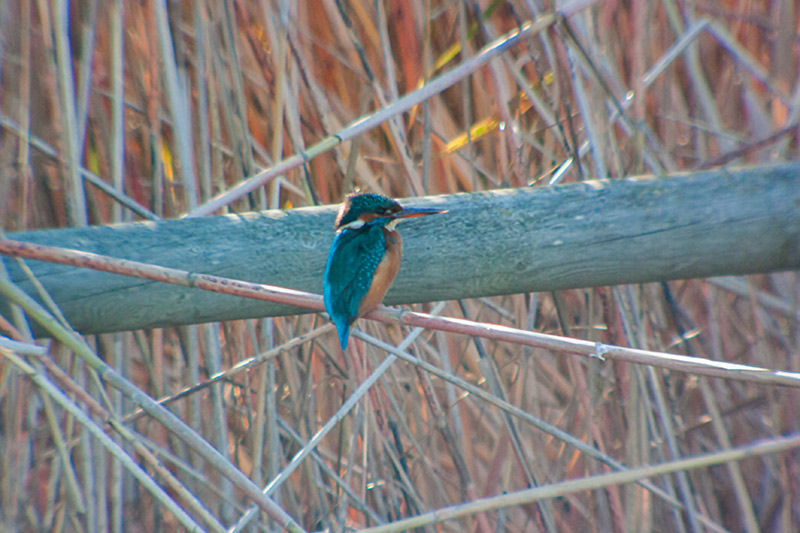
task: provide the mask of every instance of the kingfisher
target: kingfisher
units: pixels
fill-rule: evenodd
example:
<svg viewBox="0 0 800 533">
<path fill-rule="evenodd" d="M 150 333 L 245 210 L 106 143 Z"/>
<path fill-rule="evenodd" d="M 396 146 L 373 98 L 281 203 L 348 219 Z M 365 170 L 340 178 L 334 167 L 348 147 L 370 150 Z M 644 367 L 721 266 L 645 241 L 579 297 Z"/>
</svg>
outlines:
<svg viewBox="0 0 800 533">
<path fill-rule="evenodd" d="M 447 212 L 445 210 L 402 207 L 397 201 L 375 193 L 357 193 L 346 196 L 335 220 L 336 234 L 328 256 L 323 282 L 323 289 L 325 308 L 336 326 L 342 350 L 346 349 L 349 339 L 350 327 L 356 319 L 370 312 L 379 305 L 398 272 L 402 253 L 402 239 L 395 226 L 402 220 Z"/>
</svg>

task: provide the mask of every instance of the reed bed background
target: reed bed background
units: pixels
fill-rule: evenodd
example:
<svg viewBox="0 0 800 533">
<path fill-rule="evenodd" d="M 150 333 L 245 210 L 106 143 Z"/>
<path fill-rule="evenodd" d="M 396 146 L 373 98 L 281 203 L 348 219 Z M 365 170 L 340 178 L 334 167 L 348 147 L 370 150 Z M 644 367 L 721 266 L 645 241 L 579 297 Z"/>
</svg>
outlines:
<svg viewBox="0 0 800 533">
<path fill-rule="evenodd" d="M 793 0 L 704 2 L 649 1 L 573 2 L 342 1 L 44 2 L 17 0 L 0 4 L 0 215 L 4 232 L 334 203 L 356 187 L 397 197 L 529 186 L 798 159 L 798 21 L 800 10 Z M 35 356 L 28 364 L 6 345 L 0 363 L 0 529 L 7 531 L 170 531 L 191 526 L 172 506 L 176 503 L 203 529 L 220 530 L 235 525 L 254 531 L 294 527 L 279 513 L 246 513 L 254 498 L 242 481 L 224 473 L 228 461 L 261 488 L 273 481 L 322 425 L 337 422 L 293 471 L 279 477 L 270 496 L 302 529 L 339 531 L 382 525 L 389 531 L 410 526 L 397 521 L 437 510 L 460 515 L 423 528 L 430 531 L 791 531 L 800 528 L 800 465 L 796 445 L 747 459 L 718 455 L 738 445 L 774 445 L 800 428 L 798 389 L 587 359 L 559 352 L 433 331 L 410 331 L 362 320 L 363 332 L 418 356 L 458 380 L 445 381 L 424 368 L 396 360 L 347 414 L 337 411 L 388 356 L 379 343 L 357 340 L 344 356 L 325 320 L 312 315 L 87 336 L 87 346 L 154 399 L 172 395 L 256 354 L 275 353 L 260 365 L 169 403 L 170 409 L 221 453 L 214 460 L 201 456 L 174 427 L 156 422 L 96 375 L 68 344 L 44 340 L 34 348 L 19 315 L 0 317 L 1 334 L 23 343 Z M 800 284 L 795 271 L 761 275 L 515 295 L 418 306 L 430 312 L 624 346 L 677 353 L 800 372 Z M 339 132 L 362 115 L 394 108 L 399 97 L 448 75 L 452 84 L 411 109 L 324 151 L 236 199 L 210 204 L 219 194 Z M 638 484 L 609 478 L 538 498 L 523 489 L 690 457 L 700 460 Z M 488 61 L 486 45 L 532 20 L 548 22 Z M 518 499 L 487 509 L 475 501 L 504 494 Z M 474 60 L 480 68 L 461 78 L 451 69 Z M 70 411 L 53 400 L 61 389 L 79 409 Z M 606 457 L 598 461 L 568 439 L 584 443 Z M 156 480 L 151 486 L 134 474 L 137 463 Z M 132 461 L 110 454 L 115 442 Z M 486 390 L 481 397 L 458 383 Z"/>
</svg>

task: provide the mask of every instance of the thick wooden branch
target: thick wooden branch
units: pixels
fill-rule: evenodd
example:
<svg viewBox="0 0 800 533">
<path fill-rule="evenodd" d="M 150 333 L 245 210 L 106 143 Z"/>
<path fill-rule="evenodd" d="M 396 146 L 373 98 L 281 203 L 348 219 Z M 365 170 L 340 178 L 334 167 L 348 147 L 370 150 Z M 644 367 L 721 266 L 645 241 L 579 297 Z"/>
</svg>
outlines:
<svg viewBox="0 0 800 533">
<path fill-rule="evenodd" d="M 545 188 L 516 189 L 405 200 L 406 205 L 445 207 L 450 213 L 407 222 L 400 227 L 405 243 L 402 269 L 386 298 L 387 305 L 559 289 L 775 271 L 800 268 L 800 163 L 735 170 L 721 170 L 661 178 L 649 177 L 595 181 Z M 36 231 L 8 235 L 13 239 L 70 248 L 170 267 L 321 293 L 322 274 L 332 237 L 336 206 L 85 228 Z M 27 262 L 74 327 L 85 334 L 297 313 L 300 309 L 60 265 L 31 261 Z M 3 258 L 12 279 L 33 296 L 37 293 L 15 261 Z M 8 306 L 0 297 L 0 311 L 7 316 Z"/>
</svg>

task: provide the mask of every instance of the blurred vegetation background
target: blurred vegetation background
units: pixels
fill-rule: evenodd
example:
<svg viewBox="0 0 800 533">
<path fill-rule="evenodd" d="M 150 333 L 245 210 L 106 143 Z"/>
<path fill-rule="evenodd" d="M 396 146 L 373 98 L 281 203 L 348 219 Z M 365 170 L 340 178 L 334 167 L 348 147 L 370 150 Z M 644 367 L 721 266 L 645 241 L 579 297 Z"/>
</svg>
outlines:
<svg viewBox="0 0 800 533">
<path fill-rule="evenodd" d="M 544 31 L 526 38 L 421 104 L 277 177 L 215 213 L 336 203 L 356 187 L 397 197 L 532 186 L 798 159 L 800 9 L 794 0 L 699 2 L 656 0 L 592 2 L 397 0 L 127 2 L 10 0 L 0 3 L 0 219 L 4 232 L 179 217 L 262 170 L 329 137 L 363 115 L 391 107 L 394 100 L 468 60 L 480 60 L 484 46 L 557 7 L 565 14 Z M 555 436 L 407 363 L 396 362 L 271 496 L 303 529 L 340 531 L 384 524 L 452 505 L 462 505 L 463 515 L 426 530 L 465 531 L 593 530 L 598 531 L 790 531 L 800 529 L 800 463 L 796 450 L 652 478 L 661 491 L 634 484 L 612 485 L 484 512 L 469 502 L 531 487 L 613 471 Z M 631 468 L 775 438 L 800 430 L 800 400 L 797 389 L 711 378 L 629 364 L 603 363 L 545 350 L 425 330 L 408 349 L 454 376 L 485 389 Z M 276 351 L 259 366 L 169 403 L 170 408 L 259 486 L 266 486 L 387 355 L 384 350 L 358 340 L 343 357 L 331 330 L 280 350 L 284 344 L 327 323 L 309 315 L 89 336 L 88 346 L 154 399 L 170 396 L 256 354 Z M 800 285 L 796 271 L 746 277 L 593 288 L 447 302 L 438 313 L 624 346 L 670 352 L 800 372 Z M 0 529 L 7 531 L 170 531 L 186 527 L 154 492 L 144 487 L 74 415 L 57 407 L 6 357 L 0 359 Z M 200 459 L 175 431 L 144 416 L 61 342 L 44 341 L 35 361 L 77 404 L 207 530 L 233 525 L 252 501 L 240 483 L 222 475 L 220 464 Z M 20 313 L 0 317 L 2 335 L 27 343 L 31 340 Z M 396 327 L 361 320 L 359 327 L 395 346 L 408 334 Z M 280 530 L 282 526 L 262 513 L 249 530 Z M 108 421 L 103 409 L 129 423 L 124 431 Z M 489 384 L 485 361 L 492 360 L 498 383 Z M 190 493 L 209 514 L 190 504 Z"/>
</svg>

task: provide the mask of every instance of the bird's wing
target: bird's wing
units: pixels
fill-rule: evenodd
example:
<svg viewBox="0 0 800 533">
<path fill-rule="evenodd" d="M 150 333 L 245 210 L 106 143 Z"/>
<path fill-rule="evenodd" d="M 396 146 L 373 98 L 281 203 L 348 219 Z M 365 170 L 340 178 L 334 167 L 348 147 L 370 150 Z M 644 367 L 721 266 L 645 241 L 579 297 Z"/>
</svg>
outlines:
<svg viewBox="0 0 800 533">
<path fill-rule="evenodd" d="M 350 324 L 357 316 L 359 305 L 369 289 L 373 275 L 385 251 L 385 240 L 381 226 L 368 224 L 356 230 L 345 230 L 337 235 L 328 258 L 324 281 L 324 293 L 326 309 L 337 324 Z"/>
</svg>

